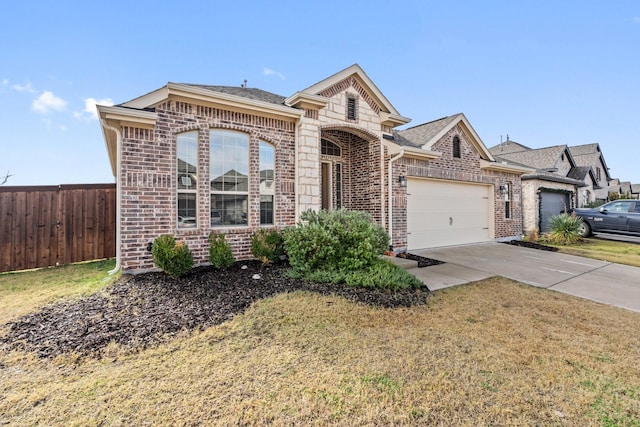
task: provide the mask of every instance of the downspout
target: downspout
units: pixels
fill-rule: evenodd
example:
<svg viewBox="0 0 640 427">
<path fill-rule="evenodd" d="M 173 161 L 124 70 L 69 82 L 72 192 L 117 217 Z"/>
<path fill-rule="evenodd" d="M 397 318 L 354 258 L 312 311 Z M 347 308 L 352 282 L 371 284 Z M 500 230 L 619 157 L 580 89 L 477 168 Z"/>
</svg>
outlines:
<svg viewBox="0 0 640 427">
<path fill-rule="evenodd" d="M 389 220 L 388 232 L 391 240 L 391 244 L 393 247 L 393 193 L 392 189 L 393 185 L 393 163 L 403 157 L 404 153 L 402 151 L 396 155 L 389 160 L 388 171 L 388 222 Z"/>
<path fill-rule="evenodd" d="M 384 145 L 381 137 L 380 142 L 380 152 L 381 182 L 381 221 L 384 222 L 385 210 L 385 201 L 384 194 L 385 190 L 384 185 Z M 391 191 L 390 187 L 388 190 Z"/>
<path fill-rule="evenodd" d="M 118 272 L 121 268 L 121 243 L 122 239 L 121 234 L 121 197 L 122 181 L 120 176 L 121 168 L 122 140 L 122 135 L 119 129 L 107 124 L 105 120 L 101 119 L 102 126 L 115 132 L 116 136 L 116 174 L 114 177 L 116 181 L 116 263 L 113 269 L 108 272 L 109 276 Z"/>
<path fill-rule="evenodd" d="M 300 130 L 303 123 L 301 117 L 295 127 L 294 132 L 295 165 L 294 170 L 294 181 L 295 219 L 296 225 L 300 219 L 299 194 L 300 191 L 299 186 L 299 142 Z"/>
</svg>

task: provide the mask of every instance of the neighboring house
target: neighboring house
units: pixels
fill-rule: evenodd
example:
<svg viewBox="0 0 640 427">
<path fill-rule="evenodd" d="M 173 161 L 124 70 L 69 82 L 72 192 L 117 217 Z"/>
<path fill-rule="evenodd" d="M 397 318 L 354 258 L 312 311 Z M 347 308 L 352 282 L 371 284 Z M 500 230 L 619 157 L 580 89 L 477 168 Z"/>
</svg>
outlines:
<svg viewBox="0 0 640 427">
<path fill-rule="evenodd" d="M 589 193 L 595 191 L 595 177 L 590 167 L 584 169 L 577 166 L 567 145 L 561 145 L 536 149 L 532 149 L 516 142 L 510 140 L 490 148 L 490 151 L 498 161 L 505 160 L 518 164 L 525 165 L 535 170 L 522 176 L 523 212 L 523 226 L 526 233 L 535 230 L 543 232 L 549 231 L 549 219 L 553 216 L 580 205 L 581 199 L 585 194 L 580 190 L 585 189 Z"/>
<path fill-rule="evenodd" d="M 354 65 L 286 98 L 254 88 L 169 83 L 154 91 L 119 105 L 98 107 L 103 132 L 118 191 L 118 267 L 130 272 L 154 268 L 148 244 L 161 234 L 170 234 L 189 245 L 197 264 L 208 262 L 209 233 L 225 233 L 237 258 L 250 258 L 250 237 L 260 227 L 282 228 L 295 225 L 304 210 L 348 208 L 367 212 L 390 233 L 395 251 L 487 241 L 518 236 L 522 233 L 521 199 L 523 190 L 520 176 L 532 170 L 506 161 L 496 162 L 464 115 L 459 114 L 401 131 L 394 128 L 408 123 L 358 65 Z"/>
<path fill-rule="evenodd" d="M 596 197 L 596 194 L 602 189 L 597 185 L 598 181 L 593 170 L 590 166 L 575 166 L 567 175 L 567 177 L 580 181 L 584 184 L 579 186 L 577 193 L 577 208 L 583 208 L 592 206 L 599 201 Z"/>
<path fill-rule="evenodd" d="M 593 201 L 602 202 L 608 201 L 608 187 L 611 177 L 602 152 L 598 143 L 591 144 L 587 144 L 569 147 L 569 149 L 577 165 L 581 167 L 591 167 L 593 171 L 597 181 L 594 187 L 595 192 Z"/>
<path fill-rule="evenodd" d="M 615 179 L 611 179 L 608 183 L 608 188 L 607 186 L 608 192 L 607 198 L 608 200 L 611 196 L 615 196 L 615 198 L 620 198 L 623 194 L 620 180 L 617 178 L 613 178 Z"/>
<path fill-rule="evenodd" d="M 636 199 L 640 199 L 640 184 L 632 184 L 631 187 L 631 192 L 632 198 Z"/>
</svg>

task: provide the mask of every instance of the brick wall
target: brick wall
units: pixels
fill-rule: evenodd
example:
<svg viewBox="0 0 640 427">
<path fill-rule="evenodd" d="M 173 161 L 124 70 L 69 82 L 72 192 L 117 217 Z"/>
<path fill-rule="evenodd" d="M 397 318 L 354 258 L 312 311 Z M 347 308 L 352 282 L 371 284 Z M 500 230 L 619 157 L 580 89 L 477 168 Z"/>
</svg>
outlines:
<svg viewBox="0 0 640 427">
<path fill-rule="evenodd" d="M 158 119 L 154 130 L 123 127 L 122 173 L 120 177 L 122 181 L 122 266 L 125 271 L 145 270 L 154 267 L 151 255 L 147 250 L 147 244 L 163 233 L 172 234 L 177 240 L 184 241 L 192 251 L 196 263 L 208 262 L 209 232 L 225 232 L 237 257 L 242 258 L 250 257 L 250 236 L 259 226 L 259 141 L 264 141 L 274 145 L 276 161 L 275 181 L 277 186 L 274 201 L 275 215 L 274 222 L 278 228 L 295 224 L 295 171 L 291 166 L 295 160 L 295 131 L 293 122 L 180 102 L 168 101 L 156 108 Z M 249 227 L 210 227 L 209 158 L 209 130 L 216 128 L 234 130 L 248 134 L 250 142 Z M 177 229 L 176 155 L 176 134 L 197 129 L 199 137 L 198 159 L 198 210 L 197 217 L 198 227 L 194 229 Z"/>
<path fill-rule="evenodd" d="M 406 247 L 407 243 L 406 235 L 407 229 L 406 215 L 407 211 L 406 188 L 400 187 L 398 183 L 398 176 L 420 177 L 485 184 L 494 186 L 494 227 L 495 238 L 518 236 L 522 234 L 522 212 L 519 204 L 522 199 L 522 187 L 520 177 L 517 175 L 480 169 L 480 156 L 471 143 L 460 125 L 454 127 L 435 144 L 431 149 L 442 153 L 440 157 L 433 160 L 401 159 L 394 163 L 393 170 L 393 232 L 392 243 L 394 247 L 401 248 Z M 507 182 L 512 186 L 512 198 L 511 219 L 505 219 L 505 204 L 504 197 L 499 191 L 499 186 Z M 456 135 L 460 140 L 461 158 L 453 158 L 452 141 Z"/>
</svg>

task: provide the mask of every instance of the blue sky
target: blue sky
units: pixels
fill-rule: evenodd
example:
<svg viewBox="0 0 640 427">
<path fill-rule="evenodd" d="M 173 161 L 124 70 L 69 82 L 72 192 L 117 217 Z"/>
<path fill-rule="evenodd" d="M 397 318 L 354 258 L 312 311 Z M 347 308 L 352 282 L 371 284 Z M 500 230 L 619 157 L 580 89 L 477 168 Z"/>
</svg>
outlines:
<svg viewBox="0 0 640 427">
<path fill-rule="evenodd" d="M 172 82 L 239 86 L 246 78 L 249 86 L 288 96 L 357 62 L 402 115 L 412 118 L 411 126 L 463 111 L 487 146 L 498 144 L 508 134 L 510 139 L 534 148 L 556 145 L 600 144 L 613 177 L 640 184 L 640 3 L 631 0 L 597 1 L 460 1 L 456 2 L 414 1 L 263 1 L 226 2 L 220 1 L 159 1 L 57 2 L 23 0 L 3 3 L 0 26 L 0 176 L 10 171 L 9 185 L 39 185 L 114 182 L 94 106 L 95 102 L 119 104 Z"/>
</svg>

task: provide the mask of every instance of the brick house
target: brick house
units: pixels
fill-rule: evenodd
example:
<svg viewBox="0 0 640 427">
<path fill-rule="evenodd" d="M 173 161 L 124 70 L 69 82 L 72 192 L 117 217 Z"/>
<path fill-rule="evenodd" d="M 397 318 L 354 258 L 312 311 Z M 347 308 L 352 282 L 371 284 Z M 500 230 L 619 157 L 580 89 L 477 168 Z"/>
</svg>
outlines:
<svg viewBox="0 0 640 427">
<path fill-rule="evenodd" d="M 390 232 L 394 251 L 496 240 L 522 235 L 521 175 L 532 170 L 505 161 L 497 162 L 462 113 L 404 130 L 395 129 L 408 123 L 358 65 L 353 65 L 287 98 L 254 88 L 170 83 L 154 91 L 117 106 L 98 106 L 101 125 L 118 190 L 118 267 L 130 273 L 154 268 L 148 244 L 161 234 L 171 234 L 189 246 L 197 263 L 207 263 L 209 233 L 224 233 L 238 258 L 250 258 L 250 235 L 261 227 L 293 227 L 304 210 L 346 208 L 364 211 Z"/>
</svg>

